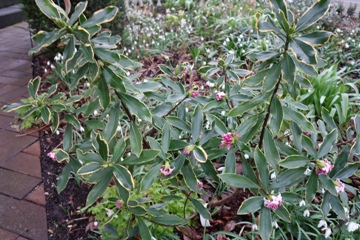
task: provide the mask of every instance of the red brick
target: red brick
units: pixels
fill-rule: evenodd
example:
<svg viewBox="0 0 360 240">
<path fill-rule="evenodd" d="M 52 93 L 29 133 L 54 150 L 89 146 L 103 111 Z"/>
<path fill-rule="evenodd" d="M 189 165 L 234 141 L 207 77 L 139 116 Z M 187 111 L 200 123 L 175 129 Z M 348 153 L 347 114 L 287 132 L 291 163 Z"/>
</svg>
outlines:
<svg viewBox="0 0 360 240">
<path fill-rule="evenodd" d="M 32 155 L 39 157 L 40 157 L 40 153 L 41 153 L 40 149 L 40 145 L 39 141 L 37 141 L 31 145 L 23 150 L 22 152 Z"/>
<path fill-rule="evenodd" d="M 39 205 L 45 206 L 46 203 L 44 191 L 44 187 L 43 182 L 42 184 L 36 187 L 32 192 L 27 195 L 25 199 L 29 201 L 33 202 Z"/>
</svg>

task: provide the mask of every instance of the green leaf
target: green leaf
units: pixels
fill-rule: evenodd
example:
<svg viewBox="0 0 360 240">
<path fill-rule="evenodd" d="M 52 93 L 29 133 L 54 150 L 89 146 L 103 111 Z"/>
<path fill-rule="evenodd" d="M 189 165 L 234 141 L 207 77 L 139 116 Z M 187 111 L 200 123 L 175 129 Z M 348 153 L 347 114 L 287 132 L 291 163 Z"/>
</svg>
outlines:
<svg viewBox="0 0 360 240">
<path fill-rule="evenodd" d="M 285 106 L 283 106 L 284 116 L 285 119 L 287 120 L 291 120 L 298 124 L 303 131 L 309 132 L 316 133 L 316 130 L 311 122 L 308 121 L 306 117 L 302 114 L 293 110 L 292 109 Z"/>
<path fill-rule="evenodd" d="M 320 181 L 323 185 L 323 187 L 327 190 L 333 195 L 337 196 L 337 193 L 334 182 L 326 175 L 319 175 L 318 177 Z"/>
<path fill-rule="evenodd" d="M 161 71 L 170 77 L 175 77 L 170 68 L 167 66 L 163 64 L 160 64 L 158 65 Z"/>
<path fill-rule="evenodd" d="M 112 157 L 111 158 L 111 162 L 119 162 L 122 156 L 123 155 L 126 148 L 126 144 L 124 138 L 119 138 L 121 139 L 118 139 L 115 145 Z"/>
<path fill-rule="evenodd" d="M 117 63 L 120 59 L 120 55 L 117 53 L 107 49 L 101 48 L 95 48 L 94 50 L 94 54 L 102 60 L 102 61 L 107 62 L 111 64 L 113 64 Z"/>
<path fill-rule="evenodd" d="M 89 163 L 88 163 L 81 167 L 77 172 L 77 174 L 82 175 L 87 175 L 92 174 L 102 169 L 102 165 L 98 162 L 91 162 Z"/>
<path fill-rule="evenodd" d="M 41 79 L 40 77 L 37 77 L 29 81 L 28 86 L 28 91 L 30 96 L 34 99 L 36 99 L 38 94 L 38 90 L 40 85 Z"/>
<path fill-rule="evenodd" d="M 132 176 L 129 170 L 124 167 L 120 165 L 114 165 L 113 174 L 116 181 L 122 186 L 126 189 L 132 190 L 134 187 L 134 181 Z"/>
<path fill-rule="evenodd" d="M 97 199 L 99 197 L 103 194 L 111 182 L 112 176 L 111 172 L 107 172 L 107 174 L 103 174 L 103 175 L 100 180 L 92 189 L 89 193 L 87 197 L 86 206 L 89 206 L 93 204 Z"/>
<path fill-rule="evenodd" d="M 217 171 L 216 171 L 213 163 L 208 159 L 205 163 L 200 164 L 201 167 L 206 175 L 212 179 L 217 182 L 219 182 L 219 178 L 217 174 Z"/>
<path fill-rule="evenodd" d="M 316 51 L 313 46 L 310 45 L 298 39 L 293 39 L 291 40 L 290 41 L 290 46 L 292 50 L 298 61 L 302 61 L 307 64 L 314 65 L 318 64 L 317 63 L 316 55 Z"/>
<path fill-rule="evenodd" d="M 60 163 L 64 161 L 69 162 L 70 159 L 69 154 L 62 149 L 57 149 L 52 151 L 55 151 L 56 155 L 56 161 Z"/>
<path fill-rule="evenodd" d="M 70 114 L 66 114 L 65 116 L 65 120 L 70 124 L 74 126 L 75 128 L 80 129 L 81 127 L 79 120 L 77 118 Z"/>
<path fill-rule="evenodd" d="M 279 11 L 282 11 L 285 15 L 286 19 L 287 17 L 287 9 L 286 2 L 283 0 L 271 0 L 270 2 L 273 10 L 275 14 L 279 15 Z"/>
<path fill-rule="evenodd" d="M 196 146 L 193 150 L 193 155 L 196 160 L 201 163 L 205 163 L 207 161 L 208 157 L 208 156 L 205 150 L 200 146 Z"/>
<path fill-rule="evenodd" d="M 349 146 L 346 146 L 341 152 L 336 159 L 335 162 L 334 166 L 332 170 L 329 174 L 329 177 L 333 179 L 337 179 L 333 177 L 335 176 L 334 175 L 338 173 L 338 172 L 344 168 L 348 161 L 349 155 Z"/>
<path fill-rule="evenodd" d="M 96 139 L 99 147 L 98 148 L 99 153 L 103 160 L 107 161 L 109 153 L 109 147 L 107 142 L 99 135 L 97 135 Z"/>
<path fill-rule="evenodd" d="M 105 8 L 95 12 L 92 17 L 91 17 L 80 25 L 83 27 L 90 27 L 94 25 L 99 25 L 112 21 L 115 17 L 118 11 L 118 8 L 113 6 L 109 6 Z"/>
<path fill-rule="evenodd" d="M 90 37 L 91 39 L 90 34 L 87 30 L 87 29 L 81 27 L 77 27 L 79 28 L 73 30 L 73 33 L 77 39 L 78 40 L 83 44 L 89 44 L 91 43 L 90 39 Z"/>
<path fill-rule="evenodd" d="M 186 164 L 182 167 L 181 172 L 184 178 L 186 184 L 192 191 L 197 192 L 198 192 L 198 185 L 196 176 L 190 164 Z"/>
<path fill-rule="evenodd" d="M 232 150 L 231 148 L 227 154 L 225 161 L 225 166 L 224 173 L 231 173 L 235 174 L 236 172 L 236 161 L 235 150 L 233 147 Z"/>
<path fill-rule="evenodd" d="M 111 109 L 110 117 L 109 118 L 104 131 L 103 134 L 105 141 L 110 142 L 116 134 L 117 129 L 118 125 L 119 117 L 120 113 L 120 109 L 117 107 L 115 107 Z"/>
<path fill-rule="evenodd" d="M 284 116 L 282 106 L 280 102 L 276 96 L 275 96 L 272 101 L 270 108 L 271 117 L 270 122 L 270 128 L 273 134 L 276 136 L 278 132 L 281 128 Z"/>
<path fill-rule="evenodd" d="M 296 70 L 295 64 L 293 60 L 288 54 L 289 53 L 285 53 L 282 62 L 282 67 L 283 77 L 287 82 L 287 83 L 292 85 L 293 84 L 295 80 L 295 76 Z"/>
<path fill-rule="evenodd" d="M 337 133 L 336 129 L 333 129 L 329 134 L 324 137 L 323 142 L 321 145 L 317 154 L 317 158 L 321 158 L 327 154 L 328 154 L 331 149 L 332 149 L 337 138 Z"/>
<path fill-rule="evenodd" d="M 302 144 L 304 148 L 307 152 L 310 155 L 315 158 L 317 154 L 315 149 L 314 146 L 315 145 L 312 140 L 308 137 L 304 135 L 302 135 L 301 140 Z"/>
<path fill-rule="evenodd" d="M 306 186 L 306 190 L 305 197 L 307 202 L 310 203 L 311 203 L 315 196 L 318 188 L 318 175 L 314 172 L 316 171 L 312 171 L 312 172 L 307 182 Z"/>
<path fill-rule="evenodd" d="M 296 28 L 296 32 L 300 32 L 300 31 L 304 30 L 312 25 L 322 18 L 328 10 L 330 6 L 330 0 L 318 0 L 316 3 L 303 14 L 297 23 Z"/>
<path fill-rule="evenodd" d="M 265 61 L 269 59 L 278 57 L 280 54 L 279 52 L 275 51 L 262 51 L 264 52 L 259 52 L 253 53 L 247 56 L 251 61 Z"/>
<path fill-rule="evenodd" d="M 302 155 L 292 155 L 287 157 L 283 160 L 279 162 L 279 165 L 284 167 L 287 168 L 296 168 L 301 167 L 307 165 L 310 161 L 308 158 Z"/>
<path fill-rule="evenodd" d="M 190 127 L 186 122 L 179 118 L 175 116 L 170 116 L 166 117 L 166 120 L 173 126 L 181 130 L 189 133 L 191 132 L 191 128 Z"/>
<path fill-rule="evenodd" d="M 248 178 L 254 182 L 257 182 L 257 176 L 256 176 L 254 171 L 252 167 L 247 159 L 243 158 L 242 161 L 243 174 Z"/>
<path fill-rule="evenodd" d="M 49 0 L 36 0 L 35 2 L 43 14 L 47 16 L 49 18 L 53 20 L 68 20 L 68 18 L 66 12 L 60 7 L 55 4 L 54 3 L 53 1 Z"/>
<path fill-rule="evenodd" d="M 169 124 L 170 123 L 165 122 L 165 124 L 163 126 L 162 132 L 162 136 L 161 140 L 162 146 L 161 146 L 164 153 L 167 153 L 169 149 L 170 143 L 171 137 L 170 139 L 171 128 Z"/>
<path fill-rule="evenodd" d="M 256 166 L 258 170 L 261 182 L 266 191 L 268 189 L 269 181 L 269 172 L 268 165 L 266 161 L 266 159 L 264 155 L 259 148 L 256 148 L 254 152 L 254 158 Z"/>
<path fill-rule="evenodd" d="M 141 239 L 147 240 L 151 240 L 152 239 L 150 230 L 141 217 L 137 217 L 138 224 L 139 228 L 139 234 L 140 232 Z"/>
<path fill-rule="evenodd" d="M 150 111 L 145 104 L 132 96 L 124 93 L 119 93 L 120 98 L 121 100 L 124 104 L 133 114 L 137 115 L 140 119 L 150 122 L 152 122 L 152 117 Z"/>
<path fill-rule="evenodd" d="M 149 189 L 154 181 L 157 177 L 159 173 L 160 169 L 162 165 L 163 164 L 159 164 L 154 167 L 142 178 L 140 187 L 140 191 L 145 191 Z"/>
<path fill-rule="evenodd" d="M 280 157 L 273 138 L 272 138 L 271 134 L 268 129 L 265 129 L 264 140 L 264 151 L 267 162 L 275 169 L 278 169 L 278 162 L 280 161 Z"/>
<path fill-rule="evenodd" d="M 52 113 L 48 107 L 45 106 L 41 108 L 41 116 L 45 124 L 49 124 L 50 120 L 52 117 Z"/>
<path fill-rule="evenodd" d="M 130 127 L 130 142 L 131 152 L 137 156 L 138 157 L 139 157 L 141 153 L 143 148 L 142 145 L 142 136 L 138 128 L 134 122 L 131 122 Z"/>
<path fill-rule="evenodd" d="M 197 141 L 200 135 L 202 129 L 203 117 L 200 104 L 199 106 L 198 104 L 194 111 L 194 113 L 192 117 L 191 134 L 192 132 L 192 141 L 190 142 L 194 143 Z"/>
<path fill-rule="evenodd" d="M 50 127 L 52 132 L 54 133 L 58 128 L 59 126 L 59 114 L 56 112 L 54 112 L 52 116 L 52 122 L 51 127 Z"/>
<path fill-rule="evenodd" d="M 120 92 L 126 92 L 126 90 L 124 86 L 122 78 L 117 75 L 112 69 L 106 66 L 105 65 L 102 69 L 102 74 L 107 83 L 116 90 Z"/>
<path fill-rule="evenodd" d="M 102 78 L 98 78 L 97 82 L 97 86 L 99 91 L 99 97 L 100 103 L 103 109 L 105 109 L 109 106 L 110 100 L 110 92 L 106 81 Z"/>
<path fill-rule="evenodd" d="M 64 133 L 63 140 L 63 147 L 66 152 L 69 152 L 73 146 L 72 129 L 72 125 L 70 124 L 68 124 Z"/>
<path fill-rule="evenodd" d="M 70 18 L 69 24 L 70 26 L 74 24 L 78 19 L 80 16 L 85 10 L 87 6 L 87 3 L 89 2 L 79 2 L 76 6 L 74 11 Z"/>
<path fill-rule="evenodd" d="M 264 197 L 260 196 L 255 196 L 251 197 L 242 202 L 242 203 L 239 209 L 238 210 L 237 214 L 240 215 L 255 213 L 264 203 Z"/>
<path fill-rule="evenodd" d="M 332 210 L 336 213 L 343 219 L 346 219 L 346 215 L 345 210 L 343 205 L 340 201 L 338 197 L 332 196 L 330 196 L 330 202 Z"/>
<path fill-rule="evenodd" d="M 322 31 L 317 31 L 307 34 L 303 35 L 297 38 L 298 39 L 308 44 L 315 46 L 320 46 L 325 44 L 329 41 L 330 37 L 334 34 L 332 32 Z"/>
<path fill-rule="evenodd" d="M 305 176 L 304 173 L 306 169 L 306 167 L 301 167 L 299 168 L 293 169 L 289 169 L 283 172 L 275 179 L 271 185 L 271 188 L 274 189 L 284 188 L 285 187 L 290 186 L 296 182 L 301 178 Z"/>
<path fill-rule="evenodd" d="M 56 41 L 61 37 L 66 34 L 66 29 L 64 28 L 60 28 L 62 29 L 56 29 L 50 32 L 43 31 L 39 31 L 36 35 L 33 36 L 33 39 L 37 44 L 34 48 L 30 49 L 29 54 L 30 55 L 32 55 L 38 52 L 42 49 L 47 47 Z"/>
<path fill-rule="evenodd" d="M 211 215 L 207 209 L 203 204 L 203 203 L 196 199 L 192 198 L 190 198 L 190 200 L 198 212 L 203 218 L 207 219 L 211 219 Z"/>
<path fill-rule="evenodd" d="M 69 180 L 71 172 L 71 166 L 70 164 L 66 164 L 62 170 L 62 171 L 58 178 L 57 189 L 58 194 L 60 194 L 65 188 Z"/>
<path fill-rule="evenodd" d="M 270 209 L 263 206 L 260 211 L 259 228 L 261 239 L 266 240 L 270 239 L 271 235 L 272 227 L 272 221 Z"/>
<path fill-rule="evenodd" d="M 281 62 L 278 63 L 273 65 L 270 72 L 265 76 L 264 82 L 262 88 L 262 89 L 264 92 L 268 92 L 275 88 L 277 81 L 279 81 L 279 80 L 281 73 Z"/>
<path fill-rule="evenodd" d="M 164 215 L 160 217 L 155 217 L 150 220 L 152 221 L 159 224 L 167 226 L 174 226 L 181 225 L 186 223 L 186 220 L 183 219 L 175 215 L 167 214 Z"/>
<path fill-rule="evenodd" d="M 128 157 L 123 160 L 125 161 L 122 161 L 122 164 L 131 165 L 140 165 L 151 161 L 158 155 L 160 151 L 156 150 L 143 150 L 138 158 L 136 155 L 131 155 Z"/>
<path fill-rule="evenodd" d="M 291 217 L 287 209 L 282 205 L 278 207 L 275 211 L 276 215 L 281 219 L 286 222 L 290 223 L 291 221 Z"/>
<path fill-rule="evenodd" d="M 352 163 L 347 165 L 342 169 L 336 173 L 333 177 L 333 179 L 340 178 L 338 179 L 343 179 L 347 178 L 351 176 L 359 169 L 360 163 Z"/>
<path fill-rule="evenodd" d="M 256 188 L 254 189 L 260 188 L 259 185 L 254 182 L 248 178 L 244 176 L 236 174 L 225 173 L 223 174 L 218 175 L 223 181 L 231 186 L 238 188 Z"/>
<path fill-rule="evenodd" d="M 234 117 L 242 115 L 244 112 L 248 111 L 253 108 L 258 106 L 259 104 L 263 104 L 264 101 L 268 99 L 269 96 L 270 98 L 271 92 L 272 91 L 269 91 L 262 94 L 260 94 L 256 97 L 252 99 L 249 101 L 247 101 L 238 105 L 231 110 L 229 111 L 228 116 L 230 117 Z"/>
</svg>

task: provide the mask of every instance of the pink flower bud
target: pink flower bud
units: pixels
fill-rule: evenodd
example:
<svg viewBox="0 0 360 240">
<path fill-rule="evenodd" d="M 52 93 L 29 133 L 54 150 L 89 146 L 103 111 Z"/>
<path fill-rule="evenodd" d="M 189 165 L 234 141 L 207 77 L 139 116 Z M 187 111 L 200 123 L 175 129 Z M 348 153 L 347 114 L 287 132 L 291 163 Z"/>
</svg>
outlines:
<svg viewBox="0 0 360 240">
<path fill-rule="evenodd" d="M 160 168 L 160 172 L 164 175 L 166 176 L 171 175 L 173 171 L 175 168 L 176 167 L 171 168 L 168 162 L 166 162 L 165 165 Z"/>
<path fill-rule="evenodd" d="M 334 183 L 335 183 L 335 186 L 337 193 L 340 193 L 345 191 L 345 184 L 342 182 L 341 181 L 338 177 Z"/>
<path fill-rule="evenodd" d="M 326 159 L 323 160 L 316 160 L 315 165 L 315 171 L 317 175 L 325 175 L 329 173 L 332 169 L 335 166 L 331 164 L 331 162 Z"/>
<path fill-rule="evenodd" d="M 122 201 L 121 200 L 117 200 L 115 203 L 116 207 L 119 209 L 123 208 L 122 207 Z"/>
<path fill-rule="evenodd" d="M 280 206 L 282 205 L 282 197 L 280 193 L 279 192 L 278 196 L 271 195 L 271 199 L 264 198 L 264 206 L 273 210 L 275 210 Z"/>
<path fill-rule="evenodd" d="M 56 161 L 56 153 L 54 152 L 50 152 L 46 155 L 54 161 Z"/>
<path fill-rule="evenodd" d="M 224 96 L 225 96 L 227 95 L 223 92 L 216 92 L 216 98 L 218 101 L 222 100 Z"/>
<path fill-rule="evenodd" d="M 223 148 L 227 147 L 228 151 L 231 147 L 233 143 L 234 144 L 237 140 L 241 138 L 241 136 L 240 136 L 235 133 L 233 133 L 233 134 L 229 132 L 227 133 L 222 136 L 222 140 L 220 144 L 220 147 Z"/>
<path fill-rule="evenodd" d="M 193 98 L 197 98 L 199 95 L 199 91 L 197 90 L 193 90 L 191 94 L 191 95 Z"/>
</svg>

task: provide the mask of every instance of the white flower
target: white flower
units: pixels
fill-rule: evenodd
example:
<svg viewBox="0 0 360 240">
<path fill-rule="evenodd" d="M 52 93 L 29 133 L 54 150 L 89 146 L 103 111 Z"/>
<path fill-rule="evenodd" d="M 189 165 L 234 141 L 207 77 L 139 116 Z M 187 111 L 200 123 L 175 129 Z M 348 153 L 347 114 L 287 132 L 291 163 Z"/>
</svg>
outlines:
<svg viewBox="0 0 360 240">
<path fill-rule="evenodd" d="M 94 116 L 98 115 L 98 111 L 96 110 L 95 109 L 93 114 L 96 115 Z"/>
<path fill-rule="evenodd" d="M 111 209 L 105 208 L 107 217 L 109 217 L 113 215 L 114 213 L 115 212 Z"/>
<path fill-rule="evenodd" d="M 247 159 L 249 159 L 249 155 L 248 154 L 244 154 L 244 158 Z"/>
<path fill-rule="evenodd" d="M 207 219 L 203 218 L 200 214 L 200 220 L 202 227 L 210 227 L 211 226 L 210 223 L 209 219 Z M 205 203 L 204 205 L 205 209 L 207 207 L 207 203 Z"/>
<path fill-rule="evenodd" d="M 275 222 L 272 222 L 272 227 L 274 227 L 276 229 L 279 227 L 277 221 L 273 221 Z"/>
<path fill-rule="evenodd" d="M 225 111 L 221 111 L 221 115 L 224 116 L 225 116 L 226 112 Z"/>
<path fill-rule="evenodd" d="M 317 227 L 320 228 L 322 227 L 327 228 L 327 222 L 324 220 L 320 220 Z"/>
<path fill-rule="evenodd" d="M 258 230 L 258 226 L 256 224 L 252 224 L 251 229 L 252 227 L 252 231 L 257 231 Z"/>
<path fill-rule="evenodd" d="M 57 134 L 55 135 L 57 135 L 61 134 L 60 133 L 57 129 L 55 133 Z"/>
<path fill-rule="evenodd" d="M 311 175 L 312 171 L 311 169 L 307 168 L 304 173 L 304 175 L 309 176 Z"/>
<path fill-rule="evenodd" d="M 309 210 L 306 209 L 303 214 L 304 217 L 309 217 L 310 215 L 310 214 Z"/>
<path fill-rule="evenodd" d="M 84 132 L 84 129 L 81 125 L 80 130 L 80 132 Z"/>
<path fill-rule="evenodd" d="M 326 230 L 325 231 L 324 237 L 327 238 L 331 235 L 332 232 L 330 228 L 323 228 L 322 231 Z"/>
<path fill-rule="evenodd" d="M 306 204 L 307 203 L 303 200 L 302 199 L 299 203 L 299 207 L 305 206 Z"/>
<path fill-rule="evenodd" d="M 353 222 L 349 222 L 345 225 L 347 225 L 347 229 L 349 232 L 353 232 L 359 229 L 360 228 L 360 224 Z"/>
<path fill-rule="evenodd" d="M 271 179 L 276 179 L 276 172 L 273 172 L 270 176 Z"/>
<path fill-rule="evenodd" d="M 108 114 L 107 113 L 106 118 L 109 118 L 111 116 Z"/>
</svg>

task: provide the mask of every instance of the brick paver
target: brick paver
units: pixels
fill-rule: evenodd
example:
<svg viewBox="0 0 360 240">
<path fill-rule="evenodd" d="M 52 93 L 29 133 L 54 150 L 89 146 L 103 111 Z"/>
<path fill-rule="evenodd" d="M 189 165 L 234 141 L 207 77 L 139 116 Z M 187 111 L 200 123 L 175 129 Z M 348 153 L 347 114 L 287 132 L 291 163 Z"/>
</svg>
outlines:
<svg viewBox="0 0 360 240">
<path fill-rule="evenodd" d="M 47 240 L 47 222 L 46 218 L 44 189 L 42 181 L 40 161 L 40 148 L 37 132 L 32 132 L 24 135 L 19 131 L 18 124 L 11 123 L 16 115 L 15 113 L 7 113 L 0 111 L 0 240 Z M 31 57 L 29 57 L 27 53 L 31 46 L 30 38 L 26 23 L 21 23 L 4 29 L 0 29 L 0 108 L 5 104 L 16 102 L 27 95 L 27 83 L 32 77 Z"/>
</svg>

